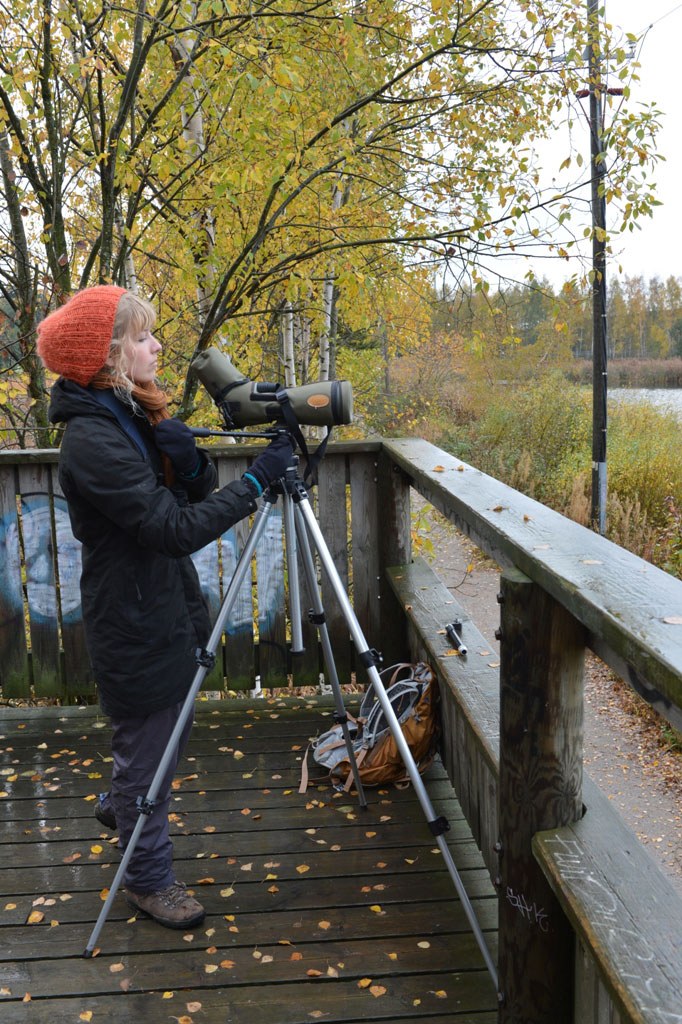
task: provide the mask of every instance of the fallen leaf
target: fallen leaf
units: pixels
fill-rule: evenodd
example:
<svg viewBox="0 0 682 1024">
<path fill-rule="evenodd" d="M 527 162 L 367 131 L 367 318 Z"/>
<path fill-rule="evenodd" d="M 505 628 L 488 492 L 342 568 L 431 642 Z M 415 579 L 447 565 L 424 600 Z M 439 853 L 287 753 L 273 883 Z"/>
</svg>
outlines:
<svg viewBox="0 0 682 1024">
<path fill-rule="evenodd" d="M 43 921 L 44 917 L 44 913 L 40 911 L 33 910 L 29 915 L 26 923 L 30 925 L 39 923 Z"/>
<path fill-rule="evenodd" d="M 373 905 L 369 908 L 373 913 L 382 914 L 383 912 L 382 907 L 379 905 Z"/>
<path fill-rule="evenodd" d="M 432 992 L 437 998 L 442 999 L 447 998 L 447 993 L 446 991 L 441 989 L 442 990 L 437 990 Z"/>
<path fill-rule="evenodd" d="M 676 615 L 668 616 L 664 617 L 662 621 L 667 624 L 682 624 L 682 616 Z"/>
<path fill-rule="evenodd" d="M 320 970 L 314 969 L 311 968 L 306 971 L 306 975 L 312 977 L 317 977 L 321 976 L 322 972 Z"/>
<path fill-rule="evenodd" d="M 318 922 L 318 927 L 323 930 L 327 930 L 331 927 L 331 923 L 328 921 L 325 920 Z"/>
<path fill-rule="evenodd" d="M 93 1012 L 89 1010 L 79 1013 L 79 1020 L 86 1022 L 92 1021 Z"/>
<path fill-rule="evenodd" d="M 300 874 L 304 874 L 310 870 L 309 866 L 305 864 L 303 864 L 296 867 L 296 871 Z"/>
<path fill-rule="evenodd" d="M 235 961 L 229 960 L 224 960 L 220 962 L 220 967 L 224 969 L 232 969 L 235 965 Z"/>
<path fill-rule="evenodd" d="M 386 994 L 386 987 L 379 985 L 372 985 L 369 990 L 372 995 L 376 998 L 380 997 Z"/>
<path fill-rule="evenodd" d="M 111 973 L 117 973 L 125 969 L 124 964 L 120 962 L 110 965 L 109 969 Z"/>
<path fill-rule="evenodd" d="M 165 991 L 162 995 L 162 999 L 168 1000 L 174 998 L 174 992 L 172 991 Z"/>
<path fill-rule="evenodd" d="M 372 983 L 372 978 L 363 978 L 358 981 L 357 986 L 358 988 L 363 989 L 368 988 Z"/>
<path fill-rule="evenodd" d="M 434 466 L 432 471 L 442 473 L 440 472 L 445 472 L 445 468 L 441 465 L 438 465 Z"/>
<path fill-rule="evenodd" d="M 205 964 L 204 969 L 205 973 L 210 974 L 215 972 L 219 969 L 217 964 Z"/>
<path fill-rule="evenodd" d="M 186 1009 L 187 1007 L 188 1012 L 192 1013 L 197 1012 L 202 1009 L 202 1003 L 194 1001 L 195 1002 L 190 1002 L 186 1004 Z"/>
</svg>

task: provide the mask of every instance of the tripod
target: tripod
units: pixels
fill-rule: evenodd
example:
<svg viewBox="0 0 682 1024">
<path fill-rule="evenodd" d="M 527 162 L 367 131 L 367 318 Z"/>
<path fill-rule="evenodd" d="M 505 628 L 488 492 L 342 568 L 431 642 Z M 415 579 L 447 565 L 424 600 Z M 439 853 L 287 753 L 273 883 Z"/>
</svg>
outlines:
<svg viewBox="0 0 682 1024">
<path fill-rule="evenodd" d="M 296 553 L 299 548 L 309 592 L 313 597 L 311 620 L 317 627 L 326 667 L 335 699 L 335 718 L 341 724 L 360 804 L 365 809 L 367 804 L 352 746 L 345 710 L 315 571 L 313 554 L 315 550 L 347 624 L 361 665 L 365 668 L 381 706 L 433 836 L 440 850 L 488 969 L 497 988 L 497 972 L 478 922 L 444 837 L 450 826 L 445 817 L 436 815 L 418 769 L 386 692 L 377 665 L 380 657 L 368 646 L 311 506 L 306 487 L 298 475 L 298 459 L 294 456 L 282 478 L 266 490 L 218 614 L 206 648 L 197 651 L 197 671 L 168 744 L 146 796 L 138 798 L 139 817 L 83 955 L 87 958 L 92 956 L 97 941 L 147 818 L 153 812 L 159 789 L 176 750 L 179 739 L 192 711 L 195 698 L 205 677 L 215 663 L 215 653 L 254 552 L 279 496 L 283 498 L 283 516 L 289 574 L 293 654 L 302 649 L 302 638 Z"/>
</svg>

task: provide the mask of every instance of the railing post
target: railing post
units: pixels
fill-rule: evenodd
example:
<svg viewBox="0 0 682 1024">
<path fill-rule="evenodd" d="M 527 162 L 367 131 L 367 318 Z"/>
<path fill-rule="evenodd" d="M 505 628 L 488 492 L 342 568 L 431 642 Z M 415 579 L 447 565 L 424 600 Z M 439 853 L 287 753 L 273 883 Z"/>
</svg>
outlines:
<svg viewBox="0 0 682 1024">
<path fill-rule="evenodd" d="M 409 480 L 398 466 L 382 450 L 378 464 L 378 542 L 379 551 L 380 637 L 371 639 L 383 654 L 385 665 L 404 660 L 409 660 L 409 652 L 405 613 L 394 595 L 386 577 L 386 569 L 391 566 L 408 564 L 411 560 L 411 528 Z"/>
<path fill-rule="evenodd" d="M 583 684 L 584 637 L 582 628 L 566 610 L 516 569 L 503 572 L 501 586 L 500 753 L 499 807 L 500 850 L 499 893 L 499 978 L 501 997 L 498 1024 L 572 1024 L 573 1012 L 574 934 L 531 851 L 533 833 L 575 822 L 582 816 Z"/>
</svg>

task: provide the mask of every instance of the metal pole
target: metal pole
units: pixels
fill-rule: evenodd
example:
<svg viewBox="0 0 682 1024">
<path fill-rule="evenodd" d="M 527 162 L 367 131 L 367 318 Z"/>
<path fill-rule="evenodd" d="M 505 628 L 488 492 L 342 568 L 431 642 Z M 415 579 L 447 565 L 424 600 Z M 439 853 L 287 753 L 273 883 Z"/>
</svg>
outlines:
<svg viewBox="0 0 682 1024">
<path fill-rule="evenodd" d="M 603 121 L 599 16 L 599 0 L 587 0 L 588 36 L 589 114 L 591 151 L 592 262 L 593 338 L 593 399 L 591 523 L 603 535 L 606 529 L 607 474 L 606 469 L 607 435 L 607 378 L 606 204 L 604 187 L 605 173 L 605 157 L 602 134 Z"/>
</svg>

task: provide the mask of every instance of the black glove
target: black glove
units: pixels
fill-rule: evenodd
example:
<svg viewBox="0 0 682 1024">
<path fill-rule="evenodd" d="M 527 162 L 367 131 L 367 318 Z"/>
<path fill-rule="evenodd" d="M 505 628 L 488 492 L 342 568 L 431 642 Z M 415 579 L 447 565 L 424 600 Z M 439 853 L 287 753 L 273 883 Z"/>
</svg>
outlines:
<svg viewBox="0 0 682 1024">
<path fill-rule="evenodd" d="M 294 449 L 293 444 L 288 434 L 283 433 L 277 435 L 254 461 L 244 476 L 248 479 L 250 477 L 256 480 L 261 491 L 266 489 L 271 483 L 281 477 L 290 463 Z"/>
<path fill-rule="evenodd" d="M 194 436 L 190 430 L 182 421 L 171 418 L 160 421 L 154 428 L 154 439 L 158 449 L 169 457 L 176 471 L 182 476 L 191 477 L 196 475 L 200 466 L 200 456 L 197 450 Z"/>
</svg>

